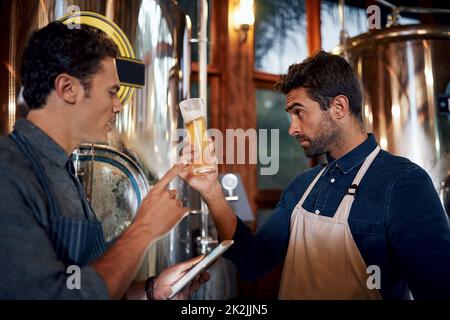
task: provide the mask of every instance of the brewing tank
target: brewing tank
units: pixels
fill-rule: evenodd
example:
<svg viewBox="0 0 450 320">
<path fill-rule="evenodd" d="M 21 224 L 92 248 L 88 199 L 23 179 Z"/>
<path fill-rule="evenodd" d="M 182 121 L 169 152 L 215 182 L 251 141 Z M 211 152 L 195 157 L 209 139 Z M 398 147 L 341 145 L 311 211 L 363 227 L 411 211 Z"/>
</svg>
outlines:
<svg viewBox="0 0 450 320">
<path fill-rule="evenodd" d="M 398 26 L 369 32 L 347 40 L 346 45 L 345 56 L 357 72 L 362 83 L 364 100 L 364 118 L 368 131 L 374 132 L 381 147 L 396 155 L 408 158 L 425 169 L 432 178 L 436 190 L 442 194 L 450 169 L 450 117 L 449 110 L 439 106 L 439 98 L 446 94 L 450 96 L 450 27 L 437 25 L 410 25 Z M 343 52 L 342 46 L 338 51 Z"/>
</svg>

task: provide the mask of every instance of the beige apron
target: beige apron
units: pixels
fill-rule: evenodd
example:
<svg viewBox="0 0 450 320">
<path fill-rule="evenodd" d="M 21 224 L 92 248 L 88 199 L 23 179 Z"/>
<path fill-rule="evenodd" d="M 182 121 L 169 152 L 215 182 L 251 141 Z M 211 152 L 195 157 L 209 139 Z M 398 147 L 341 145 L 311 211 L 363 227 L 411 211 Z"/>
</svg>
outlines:
<svg viewBox="0 0 450 320">
<path fill-rule="evenodd" d="M 284 264 L 280 287 L 279 299 L 315 299 L 319 300 L 332 299 L 382 299 L 378 289 L 369 289 L 366 283 L 369 276 L 365 263 L 353 239 L 348 223 L 348 218 L 354 199 L 354 193 L 356 189 L 351 189 L 354 185 L 358 186 L 361 180 L 381 148 L 377 147 L 365 160 L 347 193 L 344 197 L 333 218 L 309 212 L 302 208 L 303 203 L 326 168 L 322 169 L 309 186 L 294 209 L 291 216 L 290 237 L 288 249 Z"/>
</svg>

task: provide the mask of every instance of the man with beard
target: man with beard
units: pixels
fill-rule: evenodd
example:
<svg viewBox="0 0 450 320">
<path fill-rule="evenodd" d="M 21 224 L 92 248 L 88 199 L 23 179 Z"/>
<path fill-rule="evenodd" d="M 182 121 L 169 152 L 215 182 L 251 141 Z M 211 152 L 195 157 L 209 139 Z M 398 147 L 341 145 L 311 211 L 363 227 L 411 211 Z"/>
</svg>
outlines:
<svg viewBox="0 0 450 320">
<path fill-rule="evenodd" d="M 286 96 L 286 108 L 291 120 L 289 133 L 296 138 L 308 157 L 326 154 L 327 164 L 321 164 L 298 175 L 285 189 L 273 214 L 255 235 L 232 211 L 225 200 L 216 174 L 200 177 L 191 175 L 188 167 L 181 174 L 182 178 L 199 191 L 209 207 L 221 239 L 234 239 L 235 245 L 224 255 L 234 262 L 243 276 L 250 279 L 259 278 L 284 261 L 279 299 L 401 299 L 409 297 L 409 290 L 415 299 L 450 298 L 450 235 L 444 211 L 430 178 L 424 170 L 407 159 L 394 156 L 379 148 L 374 135 L 365 131 L 362 114 L 362 92 L 355 72 L 344 58 L 321 51 L 304 62 L 290 66 L 287 74 L 282 76 L 277 86 Z"/>
</svg>

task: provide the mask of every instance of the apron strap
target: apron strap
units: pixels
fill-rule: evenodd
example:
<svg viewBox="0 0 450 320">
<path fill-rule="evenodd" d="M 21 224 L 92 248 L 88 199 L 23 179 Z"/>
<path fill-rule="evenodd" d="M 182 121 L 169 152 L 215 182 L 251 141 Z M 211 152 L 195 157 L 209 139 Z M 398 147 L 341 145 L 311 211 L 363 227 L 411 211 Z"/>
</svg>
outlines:
<svg viewBox="0 0 450 320">
<path fill-rule="evenodd" d="M 302 207 L 303 204 L 310 192 L 320 178 L 327 167 L 328 166 L 325 166 L 314 179 L 310 184 L 304 193 L 297 205 L 297 207 Z"/>
<path fill-rule="evenodd" d="M 366 173 L 371 164 L 378 154 L 381 148 L 378 145 L 367 157 L 363 163 L 352 183 L 352 184 L 348 189 L 346 194 L 342 200 L 335 214 L 334 218 L 338 220 L 347 221 L 354 200 L 358 191 L 359 185 L 362 179 Z"/>
<path fill-rule="evenodd" d="M 15 130 L 9 136 L 15 141 L 19 148 L 30 161 L 31 161 L 33 169 L 36 175 L 41 186 L 44 190 L 47 200 L 50 211 L 51 218 L 57 217 L 61 216 L 60 209 L 58 204 L 53 196 L 53 194 L 50 190 L 49 184 L 44 170 L 30 146 L 25 137 Z"/>
<path fill-rule="evenodd" d="M 377 146 L 367 157 L 362 165 L 353 181 L 351 186 L 349 189 L 348 194 L 352 195 L 357 193 L 356 192 L 357 188 L 368 169 L 378 154 L 380 150 L 380 146 Z M 350 191 L 350 189 L 354 189 L 356 191 Z"/>
</svg>

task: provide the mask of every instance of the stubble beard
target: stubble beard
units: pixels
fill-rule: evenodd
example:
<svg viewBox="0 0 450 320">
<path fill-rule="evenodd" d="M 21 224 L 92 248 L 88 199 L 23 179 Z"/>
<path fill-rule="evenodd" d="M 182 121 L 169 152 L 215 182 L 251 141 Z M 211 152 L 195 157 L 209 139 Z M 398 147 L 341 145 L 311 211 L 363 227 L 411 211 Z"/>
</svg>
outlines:
<svg viewBox="0 0 450 320">
<path fill-rule="evenodd" d="M 326 112 L 323 117 L 323 121 L 317 136 L 313 138 L 308 137 L 304 136 L 297 136 L 298 141 L 305 139 L 309 142 L 309 146 L 302 146 L 307 157 L 316 157 L 322 155 L 328 151 L 330 146 L 337 142 L 341 135 L 341 129 L 333 120 L 330 116 L 328 112 Z"/>
</svg>

